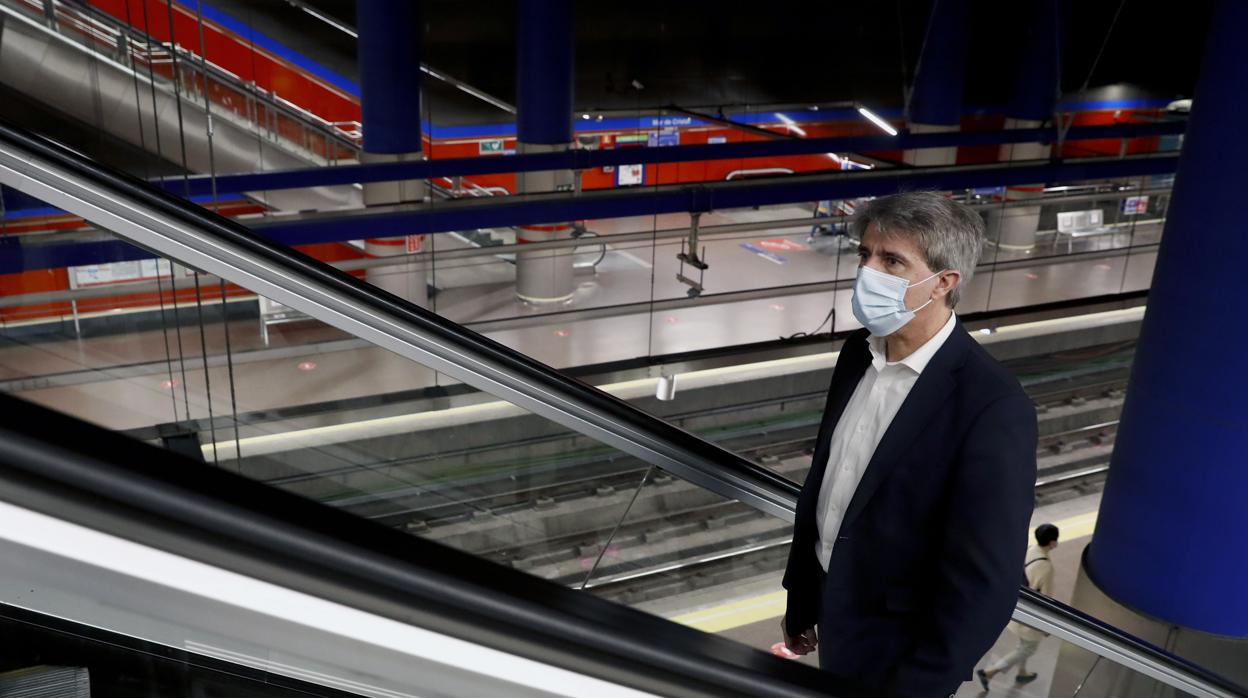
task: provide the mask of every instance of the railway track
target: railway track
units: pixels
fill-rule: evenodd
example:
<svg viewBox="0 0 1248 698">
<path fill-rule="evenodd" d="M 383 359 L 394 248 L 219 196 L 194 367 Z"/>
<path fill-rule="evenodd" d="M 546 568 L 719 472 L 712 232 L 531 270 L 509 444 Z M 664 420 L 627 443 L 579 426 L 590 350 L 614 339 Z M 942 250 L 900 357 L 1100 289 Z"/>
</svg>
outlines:
<svg viewBox="0 0 1248 698">
<path fill-rule="evenodd" d="M 647 476 L 648 466 L 611 449 L 589 446 L 573 434 L 556 434 L 368 464 L 353 463 L 334 468 L 273 478 L 268 482 L 294 490 L 328 480 L 344 482 L 371 471 L 418 472 L 448 458 L 475 466 L 455 468 L 443 479 L 380 477 L 387 485 L 363 491 L 346 487 L 328 502 L 380 522 L 573 587 L 580 587 L 628 603 L 639 603 L 698 588 L 732 582 L 781 569 L 787 552 L 789 527 L 782 522 L 656 471 Z M 1028 385 L 1041 422 L 1037 498 L 1056 497 L 1092 485 L 1105 476 L 1127 376 L 1121 365 L 1102 369 L 1059 372 Z M 698 432 L 798 482 L 804 478 L 818 429 L 824 394 L 822 390 L 674 415 L 670 419 L 681 426 L 710 422 L 716 426 Z M 734 413 L 754 417 L 733 423 Z M 546 453 L 542 457 L 516 458 L 527 453 Z"/>
</svg>

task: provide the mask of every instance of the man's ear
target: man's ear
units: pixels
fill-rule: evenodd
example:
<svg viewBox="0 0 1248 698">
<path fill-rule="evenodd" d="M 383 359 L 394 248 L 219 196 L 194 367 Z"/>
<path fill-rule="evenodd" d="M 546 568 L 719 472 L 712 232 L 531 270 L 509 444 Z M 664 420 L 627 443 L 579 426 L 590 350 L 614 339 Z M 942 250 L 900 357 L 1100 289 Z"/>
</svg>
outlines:
<svg viewBox="0 0 1248 698">
<path fill-rule="evenodd" d="M 961 273 L 956 270 L 950 270 L 942 274 L 938 279 L 938 283 L 936 287 L 940 294 L 938 297 L 942 298 L 950 293 L 960 284 L 961 278 Z"/>
</svg>

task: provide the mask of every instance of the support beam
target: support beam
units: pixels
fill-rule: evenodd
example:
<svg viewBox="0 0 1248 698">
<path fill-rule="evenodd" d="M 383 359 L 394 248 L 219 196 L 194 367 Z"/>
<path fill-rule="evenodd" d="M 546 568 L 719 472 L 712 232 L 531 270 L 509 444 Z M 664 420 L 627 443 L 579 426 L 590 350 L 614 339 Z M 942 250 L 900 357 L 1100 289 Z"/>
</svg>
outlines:
<svg viewBox="0 0 1248 698">
<path fill-rule="evenodd" d="M 414 230 L 428 233 L 573 220 L 713 210 L 882 195 L 905 189 L 930 189 L 947 190 L 1015 184 L 1036 181 L 1059 183 L 1173 173 L 1178 159 L 1174 154 L 1156 156 L 1079 160 L 1066 163 L 1019 166 L 985 166 L 862 172 L 847 176 L 842 173 L 788 177 L 772 181 L 759 180 L 624 190 L 590 191 L 577 196 L 564 194 L 509 200 L 468 200 L 441 202 L 436 206 L 408 206 L 311 216 L 292 221 L 261 222 L 251 227 L 267 237 L 290 246 L 355 239 L 363 229 L 376 236 L 391 236 Z M 9 245 L 0 246 L 0 273 L 148 258 L 152 255 L 117 240 L 59 241 L 43 244 L 13 236 Z M 0 127 L 0 151 L 3 147 L 3 131 Z"/>
<path fill-rule="evenodd" d="M 563 169 L 580 170 L 627 164 L 658 164 L 845 152 L 904 149 L 938 148 L 962 145 L 996 145 L 1027 142 L 1052 143 L 1058 140 L 1058 130 L 1049 128 L 995 131 L 856 136 L 808 139 L 787 139 L 703 145 L 533 153 L 502 157 L 474 157 L 301 169 L 241 175 L 217 175 L 217 194 L 413 179 L 431 179 Z M 1184 122 L 1153 123 L 1074 127 L 1068 130 L 1066 141 L 1177 135 L 1184 133 Z M 207 177 L 177 178 L 159 182 L 166 190 L 185 196 L 213 194 L 212 183 Z"/>
</svg>

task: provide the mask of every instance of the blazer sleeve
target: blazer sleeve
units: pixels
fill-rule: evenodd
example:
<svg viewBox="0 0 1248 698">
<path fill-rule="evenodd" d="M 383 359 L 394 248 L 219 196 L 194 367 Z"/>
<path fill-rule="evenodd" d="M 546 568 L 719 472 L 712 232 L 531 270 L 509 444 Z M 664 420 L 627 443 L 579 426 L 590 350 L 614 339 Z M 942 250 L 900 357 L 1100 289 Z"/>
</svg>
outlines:
<svg viewBox="0 0 1248 698">
<path fill-rule="evenodd" d="M 918 632 L 911 649 L 897 666 L 889 682 L 889 695 L 922 698 L 946 695 L 968 678 L 972 667 L 994 643 L 1009 620 L 1017 600 L 1030 517 L 1033 509 L 1036 466 L 1037 426 L 1034 405 L 1021 389 L 992 402 L 976 417 L 964 441 L 947 494 L 946 512 L 940 529 L 930 533 L 941 541 L 930 610 L 918 623 Z"/>
<path fill-rule="evenodd" d="M 799 501 L 792 540 L 785 572 L 781 584 L 787 591 L 785 621 L 785 627 L 794 636 L 817 625 L 821 590 L 818 583 L 820 568 L 814 549 L 817 536 L 813 515 L 808 513 L 813 509 L 807 502 Z M 821 482 L 813 482 L 815 468 L 811 468 L 804 485 L 801 498 L 805 500 L 817 495 Z"/>
</svg>

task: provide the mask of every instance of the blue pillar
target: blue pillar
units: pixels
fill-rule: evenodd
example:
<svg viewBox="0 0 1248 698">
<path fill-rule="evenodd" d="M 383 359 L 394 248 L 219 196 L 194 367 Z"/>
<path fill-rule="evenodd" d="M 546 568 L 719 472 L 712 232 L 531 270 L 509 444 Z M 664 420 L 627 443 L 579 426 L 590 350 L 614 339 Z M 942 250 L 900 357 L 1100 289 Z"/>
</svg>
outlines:
<svg viewBox="0 0 1248 698">
<path fill-rule="evenodd" d="M 963 88 L 965 77 L 968 11 L 968 0 L 932 0 L 930 13 L 908 105 L 907 127 L 911 133 L 926 133 L 955 131 L 959 129 L 963 103 Z M 904 152 L 904 161 L 911 166 L 945 166 L 956 164 L 957 148 L 953 146 L 940 148 L 914 149 Z"/>
<path fill-rule="evenodd" d="M 423 28 L 421 21 L 419 0 L 360 0 L 356 5 L 363 130 L 364 141 L 361 162 L 396 162 L 422 159 L 420 50 Z M 424 255 L 419 255 L 410 261 L 367 269 L 366 280 L 378 288 L 422 306 L 428 305 L 428 275 Z M 424 201 L 428 187 L 422 179 L 364 184 L 363 199 L 365 205 L 386 205 Z M 365 238 L 365 253 L 373 257 L 395 257 L 423 251 L 423 236 L 413 235 L 388 238 Z"/>
<path fill-rule="evenodd" d="M 574 54 L 573 3 L 569 0 L 521 0 L 518 7 L 517 106 L 517 133 L 520 151 L 528 153 L 565 151 L 573 139 L 573 58 Z M 529 303 L 566 303 L 575 297 L 574 260 L 569 248 L 517 253 L 516 280 L 518 298 Z M 518 193 L 538 193 L 574 189 L 574 176 L 570 170 L 523 173 L 517 176 Z M 573 229 L 568 222 L 550 222 L 542 225 L 523 225 L 517 227 L 517 243 L 536 243 L 569 238 Z"/>
<path fill-rule="evenodd" d="M 1241 203 L 1248 188 L 1248 141 L 1242 129 L 1248 103 L 1248 5 L 1238 0 L 1220 0 L 1215 8 L 1135 359 L 1097 527 L 1085 561 L 1085 572 L 1103 593 L 1135 611 L 1185 628 L 1238 637 L 1248 636 L 1248 354 L 1248 313 L 1243 306 L 1248 280 L 1248 242 Z"/>
<path fill-rule="evenodd" d="M 1003 28 L 1014 36 L 1021 55 L 1015 77 L 1012 97 L 1007 107 L 1005 128 L 1035 128 L 1052 119 L 1060 90 L 1060 18 L 1058 0 L 1033 0 L 1023 23 Z M 1043 196 L 1043 182 L 1006 187 L 1005 198 L 1011 206 L 989 209 L 987 216 L 987 233 L 1001 250 L 1030 250 L 1034 248 L 1041 210 L 1039 205 L 1017 205 L 1018 202 Z M 1051 146 L 1041 143 L 1003 144 L 998 158 L 1003 162 L 1049 159 Z"/>
<path fill-rule="evenodd" d="M 927 28 L 910 98 L 908 119 L 910 123 L 941 126 L 959 126 L 962 113 L 969 14 L 967 0 L 933 0 Z"/>
<path fill-rule="evenodd" d="M 573 9 L 571 0 L 521 0 L 518 9 L 519 18 L 517 76 L 517 138 L 524 143 L 549 145 L 566 144 L 572 141 L 573 97 Z"/>
<path fill-rule="evenodd" d="M 362 106 L 362 119 L 365 150 L 370 153 L 387 154 L 408 154 L 422 151 L 420 85 L 421 84 L 420 55 L 421 38 L 420 3 L 416 0 L 367 0 L 356 3 L 358 39 L 358 53 Z"/>
<path fill-rule="evenodd" d="M 1007 116 L 1019 120 L 1044 122 L 1052 118 L 1060 90 L 1060 14 L 1058 0 L 1033 0 L 1030 15 L 1025 23 L 1016 29 L 1022 34 L 1019 38 L 1023 53 L 1016 76 L 1013 95 L 1007 110 Z"/>
</svg>

